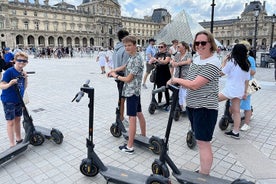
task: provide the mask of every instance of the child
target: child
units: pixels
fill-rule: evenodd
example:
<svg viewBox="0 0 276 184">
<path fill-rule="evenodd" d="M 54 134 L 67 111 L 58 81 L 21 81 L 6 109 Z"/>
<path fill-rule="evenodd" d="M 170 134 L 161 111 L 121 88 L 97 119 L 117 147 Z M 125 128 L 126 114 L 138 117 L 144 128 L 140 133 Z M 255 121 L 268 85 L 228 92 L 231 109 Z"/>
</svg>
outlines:
<svg viewBox="0 0 276 184">
<path fill-rule="evenodd" d="M 22 52 L 18 52 L 15 56 L 15 65 L 12 67 L 6 70 L 4 74 L 0 84 L 0 88 L 2 89 L 1 99 L 3 104 L 4 109 L 5 117 L 7 121 L 7 132 L 9 140 L 9 143 L 11 147 L 15 145 L 15 141 L 17 144 L 22 142 L 21 133 L 20 122 L 22 114 L 22 105 L 19 101 L 19 99 L 16 93 L 14 86 L 17 82 L 18 88 L 19 86 L 21 96 L 23 97 L 24 93 L 25 88 L 26 90 L 27 84 L 27 75 L 25 71 L 23 71 L 23 68 L 27 65 L 28 61 L 28 55 Z M 16 78 L 20 76 L 24 76 L 17 79 Z M 14 138 L 14 136 L 16 138 L 16 142 Z"/>
<path fill-rule="evenodd" d="M 142 58 L 138 52 L 137 54 L 136 42 L 136 38 L 133 36 L 125 36 L 122 41 L 124 44 L 126 52 L 130 55 L 130 57 L 127 62 L 127 64 L 121 66 L 110 71 L 107 75 L 114 77 L 118 80 L 123 81 L 124 83 L 122 94 L 126 99 L 127 105 L 127 114 L 129 117 L 129 134 L 128 143 L 124 145 L 119 147 L 120 150 L 129 154 L 133 154 L 134 152 L 133 145 L 136 132 L 136 115 L 138 118 L 140 123 L 141 135 L 146 137 L 146 123 L 142 112 L 140 98 L 141 88 L 143 69 L 143 62 Z M 120 71 L 125 71 L 125 76 L 120 76 L 115 73 Z"/>
</svg>

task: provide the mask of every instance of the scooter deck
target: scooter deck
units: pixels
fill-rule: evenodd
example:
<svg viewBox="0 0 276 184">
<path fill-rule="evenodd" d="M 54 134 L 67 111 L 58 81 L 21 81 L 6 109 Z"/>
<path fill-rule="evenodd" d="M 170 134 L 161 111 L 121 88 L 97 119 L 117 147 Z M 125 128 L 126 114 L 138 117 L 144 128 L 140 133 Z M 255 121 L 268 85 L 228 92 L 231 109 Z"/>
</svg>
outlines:
<svg viewBox="0 0 276 184">
<path fill-rule="evenodd" d="M 42 133 L 43 135 L 47 137 L 51 137 L 51 129 L 50 129 L 43 127 L 39 126 L 35 126 L 35 130 L 38 132 Z"/>
<path fill-rule="evenodd" d="M 137 135 L 135 135 L 134 142 L 134 143 L 146 146 L 147 147 L 149 147 L 150 143 L 149 142 L 149 138 L 145 136 Z M 124 132 L 122 132 L 123 136 L 127 139 L 128 139 L 128 131 Z"/>
<path fill-rule="evenodd" d="M 14 146 L 1 153 L 0 154 L 0 164 L 1 164 L 7 161 L 23 152 L 28 148 L 29 142 L 25 142 L 27 143 L 21 143 Z"/>
<path fill-rule="evenodd" d="M 105 171 L 99 171 L 108 182 L 112 182 L 120 184 L 145 184 L 148 178 L 148 176 L 127 170 L 122 169 L 111 166 L 107 166 L 108 169 Z"/>
<path fill-rule="evenodd" d="M 180 175 L 173 173 L 172 173 L 175 178 L 181 183 L 198 184 L 231 184 L 232 182 L 228 180 L 223 179 L 210 176 L 205 175 L 191 171 L 186 170 L 182 169 L 180 169 L 181 174 Z"/>
</svg>

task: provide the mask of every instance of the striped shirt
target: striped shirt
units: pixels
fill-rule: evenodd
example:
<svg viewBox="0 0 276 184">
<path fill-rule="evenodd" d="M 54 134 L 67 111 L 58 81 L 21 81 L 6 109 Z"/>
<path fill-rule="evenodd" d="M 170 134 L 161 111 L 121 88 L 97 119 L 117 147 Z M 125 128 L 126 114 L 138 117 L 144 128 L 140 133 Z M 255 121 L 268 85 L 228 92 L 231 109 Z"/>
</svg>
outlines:
<svg viewBox="0 0 276 184">
<path fill-rule="evenodd" d="M 195 90 L 188 89 L 187 94 L 187 106 L 191 108 L 202 108 L 213 109 L 217 110 L 218 108 L 218 97 L 219 87 L 220 65 L 221 67 L 220 61 L 216 55 L 214 55 L 206 59 L 202 60 L 201 61 L 200 56 L 196 57 L 190 67 L 187 79 L 193 81 L 197 76 L 201 76 L 209 80 L 210 81 L 199 89 Z"/>
</svg>

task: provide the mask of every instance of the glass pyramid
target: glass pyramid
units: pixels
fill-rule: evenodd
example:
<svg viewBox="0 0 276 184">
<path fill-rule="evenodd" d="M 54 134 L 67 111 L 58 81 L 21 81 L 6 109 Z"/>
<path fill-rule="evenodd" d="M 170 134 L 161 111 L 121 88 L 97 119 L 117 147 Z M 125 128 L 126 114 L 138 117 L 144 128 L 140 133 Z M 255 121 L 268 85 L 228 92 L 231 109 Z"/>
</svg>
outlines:
<svg viewBox="0 0 276 184">
<path fill-rule="evenodd" d="M 200 31 L 205 30 L 203 27 L 188 14 L 183 10 L 180 13 L 175 16 L 171 23 L 167 24 L 155 37 L 156 41 L 157 44 L 161 42 L 164 42 L 170 45 L 172 40 L 176 39 L 179 41 L 184 41 L 189 44 L 192 44 L 195 37 L 196 33 Z M 216 43 L 218 46 L 221 45 L 216 39 Z"/>
</svg>

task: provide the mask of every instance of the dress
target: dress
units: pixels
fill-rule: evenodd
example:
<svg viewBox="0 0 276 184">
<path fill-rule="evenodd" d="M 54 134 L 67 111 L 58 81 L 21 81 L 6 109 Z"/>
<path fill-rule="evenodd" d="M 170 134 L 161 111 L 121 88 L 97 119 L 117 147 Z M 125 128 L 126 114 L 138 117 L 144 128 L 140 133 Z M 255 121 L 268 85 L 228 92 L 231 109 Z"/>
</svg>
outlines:
<svg viewBox="0 0 276 184">
<path fill-rule="evenodd" d="M 184 64 L 186 65 L 182 65 L 175 68 L 175 72 L 174 76 L 178 78 L 186 79 L 190 66 L 190 64 Z M 186 101 L 186 88 L 185 88 L 182 86 L 180 86 L 179 93 L 179 105 L 183 106 L 185 101 Z M 191 58 L 192 60 L 192 57 L 190 53 L 186 52 L 184 56 L 182 58 L 180 53 L 177 53 L 174 58 L 175 61 L 178 62 L 187 61 L 188 58 Z"/>
<path fill-rule="evenodd" d="M 171 75 L 169 67 L 169 63 L 165 64 L 158 64 L 156 70 L 156 83 L 157 87 L 165 86 L 167 82 L 171 77 Z M 154 57 L 158 59 L 165 59 L 167 57 L 171 57 L 171 56 L 168 52 L 162 53 L 160 52 L 156 54 L 155 55 Z"/>
<path fill-rule="evenodd" d="M 99 60 L 99 64 L 101 67 L 105 66 L 106 62 L 106 53 L 104 51 L 100 51 L 98 54 Z"/>
<path fill-rule="evenodd" d="M 225 86 L 222 91 L 221 93 L 226 97 L 229 99 L 237 98 L 242 99 L 245 89 L 245 82 L 246 80 L 250 80 L 250 72 L 243 71 L 238 64 L 235 65 L 233 60 L 229 60 L 226 64 L 222 71 L 226 76 L 227 74 L 227 80 Z"/>
</svg>

